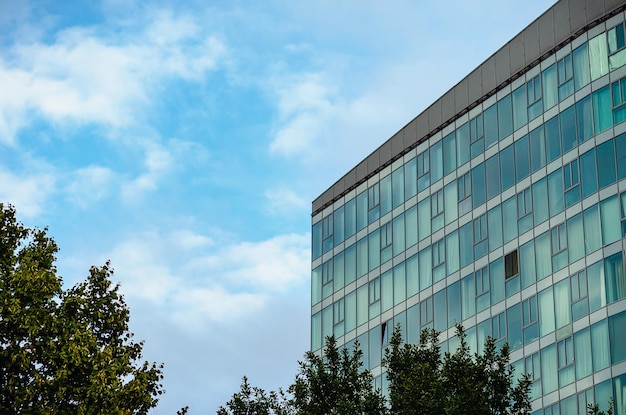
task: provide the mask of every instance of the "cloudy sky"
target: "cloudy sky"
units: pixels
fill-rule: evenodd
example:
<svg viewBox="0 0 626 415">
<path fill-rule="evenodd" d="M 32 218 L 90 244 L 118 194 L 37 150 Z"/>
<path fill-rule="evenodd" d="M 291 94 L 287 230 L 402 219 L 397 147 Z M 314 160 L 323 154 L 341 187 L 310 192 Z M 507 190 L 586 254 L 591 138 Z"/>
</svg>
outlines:
<svg viewBox="0 0 626 415">
<path fill-rule="evenodd" d="M 172 414 L 183 405 L 191 406 L 191 414 L 212 413 L 237 390 L 241 377 L 247 374 L 252 384 L 271 389 L 289 385 L 297 371 L 297 362 L 309 345 L 310 201 L 548 8 L 553 0 L 501 0 L 449 1 L 297 1 L 275 0 L 136 1 L 132 0 L 30 1 L 0 0 L 0 201 L 14 203 L 21 221 L 30 226 L 46 227 L 59 244 L 58 268 L 67 286 L 85 278 L 89 266 L 111 260 L 131 311 L 131 328 L 138 340 L 145 340 L 145 359 L 165 363 L 165 394 L 154 414 Z"/>
</svg>

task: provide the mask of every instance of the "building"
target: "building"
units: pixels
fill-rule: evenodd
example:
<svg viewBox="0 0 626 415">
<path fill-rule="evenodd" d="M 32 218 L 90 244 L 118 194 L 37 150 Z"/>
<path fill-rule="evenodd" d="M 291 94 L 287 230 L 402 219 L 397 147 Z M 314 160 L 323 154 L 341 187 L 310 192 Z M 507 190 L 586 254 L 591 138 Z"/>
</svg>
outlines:
<svg viewBox="0 0 626 415">
<path fill-rule="evenodd" d="M 311 350 L 320 352 L 325 336 L 335 334 L 340 344 L 351 345 L 357 338 L 379 386 L 386 387 L 380 358 L 393 326 L 400 322 L 407 340 L 416 344 L 422 327 L 439 329 L 444 350 L 455 347 L 454 323 L 463 322 L 472 348 L 478 351 L 489 334 L 500 342 L 508 341 L 512 349 L 511 360 L 518 371 L 532 374 L 532 408 L 539 414 L 585 414 L 586 402 L 604 403 L 614 395 L 618 414 L 626 415 L 626 143 L 626 2 L 614 0 L 560 0 L 552 7 L 316 199 L 312 211 L 312 287 Z"/>
</svg>

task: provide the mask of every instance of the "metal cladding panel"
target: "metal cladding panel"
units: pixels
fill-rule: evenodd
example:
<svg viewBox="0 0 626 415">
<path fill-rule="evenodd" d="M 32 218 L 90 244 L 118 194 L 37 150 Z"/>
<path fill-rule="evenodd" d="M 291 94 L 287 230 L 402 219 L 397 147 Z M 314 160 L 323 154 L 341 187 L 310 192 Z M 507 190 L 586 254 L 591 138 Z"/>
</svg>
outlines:
<svg viewBox="0 0 626 415">
<path fill-rule="evenodd" d="M 538 27 L 538 22 L 534 21 L 523 33 L 524 52 L 526 59 L 526 63 L 527 65 L 540 56 L 540 49 Z"/>
<path fill-rule="evenodd" d="M 312 211 L 315 212 L 319 210 L 323 206 L 322 201 L 323 195 L 325 194 L 322 194 L 312 202 Z"/>
<path fill-rule="evenodd" d="M 367 169 L 368 175 L 374 173 L 380 166 L 380 153 L 378 149 L 375 151 L 367 157 Z"/>
<path fill-rule="evenodd" d="M 570 33 L 570 20 L 568 10 L 568 1 L 563 1 L 556 4 L 555 3 L 553 17 L 554 28 L 555 42 L 559 43 L 563 41 L 569 37 Z"/>
<path fill-rule="evenodd" d="M 607 12 L 611 11 L 616 8 L 624 4 L 624 0 L 604 0 L 605 8 L 605 12 Z"/>
<path fill-rule="evenodd" d="M 432 130 L 438 127 L 442 123 L 441 108 L 441 104 L 442 106 L 441 100 L 438 100 L 430 106 L 427 111 L 428 115 L 428 119 L 429 129 Z"/>
<path fill-rule="evenodd" d="M 569 0 L 570 8 L 569 12 L 570 24 L 570 31 L 573 32 L 580 28 L 585 26 L 587 21 L 586 18 L 585 3 L 587 2 L 584 0 Z"/>
<path fill-rule="evenodd" d="M 357 183 L 357 179 L 356 168 L 354 168 L 348 172 L 345 177 L 345 181 L 344 183 L 346 186 L 346 188 L 353 186 Z"/>
<path fill-rule="evenodd" d="M 442 105 L 441 111 L 442 113 L 442 120 L 445 122 L 452 118 L 457 113 L 455 105 L 455 90 L 457 89 L 452 89 L 445 94 L 441 99 Z"/>
<path fill-rule="evenodd" d="M 506 81 L 510 76 L 511 72 L 510 61 L 510 48 L 508 44 L 496 53 L 495 58 L 495 62 L 496 66 L 495 70 L 496 74 L 496 85 L 499 85 Z"/>
<path fill-rule="evenodd" d="M 404 149 L 404 133 L 402 129 L 401 131 L 397 132 L 391 139 L 391 157 L 394 158 L 400 155 Z"/>
<path fill-rule="evenodd" d="M 469 91 L 468 84 L 468 79 L 464 79 L 456 85 L 454 89 L 454 99 L 455 113 L 458 113 L 464 109 L 469 105 L 468 92 Z"/>
<path fill-rule="evenodd" d="M 540 17 L 538 21 L 539 37 L 540 51 L 542 55 L 548 52 L 553 48 L 555 44 L 553 11 L 554 10 L 550 9 Z"/>
<path fill-rule="evenodd" d="M 604 2 L 599 0 L 594 1 L 590 1 L 586 2 L 586 24 L 604 15 Z"/>
<path fill-rule="evenodd" d="M 474 102 L 481 98 L 483 95 L 482 80 L 480 68 L 475 69 L 468 77 L 469 89 L 469 93 L 468 98 L 470 103 Z"/>
<path fill-rule="evenodd" d="M 417 121 L 418 120 L 414 119 L 403 128 L 403 140 L 405 148 L 414 145 L 417 141 Z"/>
<path fill-rule="evenodd" d="M 391 160 L 392 154 L 392 144 L 390 140 L 388 140 L 378 149 L 379 157 L 379 166 L 380 166 L 387 163 L 387 162 Z"/>
<path fill-rule="evenodd" d="M 340 197 L 342 193 L 345 188 L 350 186 L 345 176 L 339 181 L 337 182 L 333 185 L 333 192 L 334 198 Z"/>
<path fill-rule="evenodd" d="M 523 36 L 517 36 L 509 43 L 510 65 L 512 73 L 515 73 L 523 69 L 526 65 L 524 50 Z"/>
<path fill-rule="evenodd" d="M 367 160 L 364 160 L 358 164 L 356 168 L 356 174 L 357 182 L 360 182 L 366 178 L 367 178 L 368 169 L 367 168 Z"/>
<path fill-rule="evenodd" d="M 417 120 L 416 129 L 416 140 L 418 141 L 423 137 L 429 133 L 430 131 L 428 127 L 428 120 L 426 114 L 427 113 L 423 113 L 418 116 Z"/>
<path fill-rule="evenodd" d="M 496 88 L 496 64 L 495 57 L 491 56 L 481 67 L 482 85 L 482 95 L 483 95 Z"/>
</svg>

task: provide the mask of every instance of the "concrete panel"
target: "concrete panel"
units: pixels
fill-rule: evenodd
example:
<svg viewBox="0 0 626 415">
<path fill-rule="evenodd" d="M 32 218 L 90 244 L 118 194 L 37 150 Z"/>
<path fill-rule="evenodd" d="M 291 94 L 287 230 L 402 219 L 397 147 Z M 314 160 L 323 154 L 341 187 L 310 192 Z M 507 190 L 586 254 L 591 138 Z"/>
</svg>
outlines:
<svg viewBox="0 0 626 415">
<path fill-rule="evenodd" d="M 464 78 L 461 82 L 456 85 L 454 89 L 454 97 L 455 113 L 457 113 L 464 109 L 468 107 L 469 103 L 468 96 L 468 79 Z"/>
<path fill-rule="evenodd" d="M 392 145 L 391 140 L 387 140 L 378 150 L 379 156 L 379 161 L 380 165 L 386 164 L 387 162 L 391 160 L 392 154 Z"/>
<path fill-rule="evenodd" d="M 427 111 L 429 128 L 431 131 L 436 128 L 440 126 L 442 122 L 441 113 L 441 104 L 442 106 L 441 100 L 438 100 L 429 107 Z"/>
<path fill-rule="evenodd" d="M 507 44 L 495 54 L 495 62 L 496 66 L 495 70 L 496 74 L 496 85 L 499 85 L 506 81 L 510 76 L 511 72 L 510 65 L 510 56 L 509 45 Z"/>
<path fill-rule="evenodd" d="M 510 65 L 512 73 L 516 73 L 521 70 L 526 66 L 526 62 L 524 53 L 524 49 L 523 36 L 520 35 L 515 37 L 509 44 Z"/>
<path fill-rule="evenodd" d="M 482 92 L 481 96 L 492 90 L 496 87 L 496 67 L 495 56 L 491 56 L 481 67 L 482 85 Z"/>
<path fill-rule="evenodd" d="M 554 31 L 555 43 L 559 43 L 567 39 L 570 35 L 570 28 L 569 7 L 567 1 L 562 1 L 555 4 L 553 13 Z"/>
<path fill-rule="evenodd" d="M 454 104 L 455 100 L 455 91 L 456 90 L 452 89 L 445 94 L 441 99 L 442 104 L 441 113 L 443 122 L 447 121 L 455 115 L 457 111 Z"/>
<path fill-rule="evenodd" d="M 598 18 L 604 15 L 604 5 L 603 1 L 594 0 L 592 1 L 586 1 L 586 16 L 587 24 Z"/>
<path fill-rule="evenodd" d="M 570 26 L 570 32 L 574 33 L 586 25 L 586 21 L 585 0 L 568 0 L 570 8 L 569 10 Z"/>
<path fill-rule="evenodd" d="M 526 63 L 527 65 L 537 59 L 540 55 L 540 46 L 539 41 L 538 24 L 536 20 L 528 27 L 523 31 L 524 52 Z"/>
<path fill-rule="evenodd" d="M 477 69 L 470 73 L 468 77 L 469 90 L 468 98 L 470 105 L 477 100 L 482 97 L 482 82 L 481 71 L 478 67 Z"/>
<path fill-rule="evenodd" d="M 544 13 L 538 20 L 539 37 L 540 49 L 540 54 L 543 54 L 551 50 L 555 45 L 554 25 L 553 16 L 553 10 L 551 9 Z"/>
</svg>

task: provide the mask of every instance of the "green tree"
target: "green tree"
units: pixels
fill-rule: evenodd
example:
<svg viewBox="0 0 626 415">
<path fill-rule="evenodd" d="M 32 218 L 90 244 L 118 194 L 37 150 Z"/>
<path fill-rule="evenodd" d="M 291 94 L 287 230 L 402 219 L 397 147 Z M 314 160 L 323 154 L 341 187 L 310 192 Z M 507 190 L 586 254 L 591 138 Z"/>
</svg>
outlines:
<svg viewBox="0 0 626 415">
<path fill-rule="evenodd" d="M 162 366 L 142 361 L 142 342 L 136 343 L 128 329 L 129 311 L 119 290 L 119 286 L 111 283 L 112 270 L 108 262 L 103 267 L 92 267 L 86 280 L 67 290 L 63 288 L 54 263 L 58 248 L 53 239 L 47 236 L 47 230 L 26 228 L 16 220 L 15 208 L 0 204 L 0 413 L 38 414 L 42 413 L 81 414 L 115 413 L 120 414 L 144 414 L 156 405 L 162 391 Z"/>
<path fill-rule="evenodd" d="M 606 412 L 605 411 L 601 411 L 598 404 L 588 404 L 587 407 L 587 414 L 590 415 L 613 415 L 614 413 L 614 401 L 613 397 L 611 397 L 608 403 L 608 408 Z"/>
<path fill-rule="evenodd" d="M 420 414 L 473 415 L 526 415 L 530 413 L 529 393 L 530 383 L 525 375 L 513 387 L 513 369 L 509 364 L 509 349 L 507 344 L 498 350 L 493 339 L 489 338 L 486 342 L 483 355 L 471 354 L 463 328 L 458 324 L 457 329 L 459 345 L 455 352 L 442 354 L 439 346 L 438 333 L 431 329 L 422 331 L 419 345 L 403 344 L 400 328 L 395 328 L 389 347 L 385 352 L 384 364 L 387 368 L 387 376 L 389 383 L 389 401 L 391 413 L 402 415 Z"/>
<path fill-rule="evenodd" d="M 292 411 L 282 391 L 277 392 L 271 391 L 269 394 L 261 388 L 249 386 L 247 377 L 243 376 L 239 392 L 235 393 L 231 399 L 227 402 L 225 407 L 220 407 L 217 412 L 217 415 L 290 415 Z"/>
<path fill-rule="evenodd" d="M 328 337 L 322 357 L 312 352 L 306 352 L 304 361 L 299 362 L 300 368 L 294 383 L 288 390 L 292 395 L 291 403 L 297 414 L 308 415 L 324 415 L 335 414 L 340 415 L 384 414 L 387 410 L 384 399 L 379 390 L 374 390 L 372 375 L 369 370 L 364 369 L 361 359 L 363 353 L 359 348 L 357 342 L 352 352 L 345 348 L 338 348 L 334 337 Z"/>
</svg>

